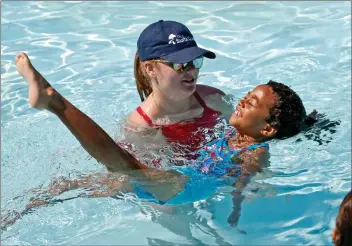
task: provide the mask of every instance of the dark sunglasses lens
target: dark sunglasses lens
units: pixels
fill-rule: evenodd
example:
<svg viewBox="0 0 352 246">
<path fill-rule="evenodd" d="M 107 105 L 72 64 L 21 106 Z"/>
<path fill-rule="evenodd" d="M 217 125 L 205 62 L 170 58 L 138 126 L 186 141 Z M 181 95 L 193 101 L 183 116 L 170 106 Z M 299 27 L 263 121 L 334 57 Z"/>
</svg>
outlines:
<svg viewBox="0 0 352 246">
<path fill-rule="evenodd" d="M 193 59 L 193 64 L 196 69 L 200 69 L 202 67 L 203 61 L 203 56 L 199 57 L 194 60 Z"/>
</svg>

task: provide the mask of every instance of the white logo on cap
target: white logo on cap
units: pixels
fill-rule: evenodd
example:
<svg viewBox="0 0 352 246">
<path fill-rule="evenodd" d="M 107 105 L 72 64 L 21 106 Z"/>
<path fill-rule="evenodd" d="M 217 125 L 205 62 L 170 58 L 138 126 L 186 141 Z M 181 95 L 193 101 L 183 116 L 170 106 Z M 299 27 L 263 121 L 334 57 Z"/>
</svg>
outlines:
<svg viewBox="0 0 352 246">
<path fill-rule="evenodd" d="M 169 44 L 183 43 L 184 42 L 190 41 L 194 41 L 194 38 L 192 37 L 188 37 L 181 35 L 170 34 L 169 37 Z"/>
<path fill-rule="evenodd" d="M 169 36 L 169 44 L 176 44 L 175 40 L 176 36 L 177 35 L 171 34 Z"/>
</svg>

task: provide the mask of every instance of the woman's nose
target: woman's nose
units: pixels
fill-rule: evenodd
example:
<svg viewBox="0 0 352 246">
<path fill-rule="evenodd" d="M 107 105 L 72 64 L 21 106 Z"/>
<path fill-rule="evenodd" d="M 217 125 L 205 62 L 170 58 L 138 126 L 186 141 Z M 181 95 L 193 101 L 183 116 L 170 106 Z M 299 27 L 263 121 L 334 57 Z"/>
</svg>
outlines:
<svg viewBox="0 0 352 246">
<path fill-rule="evenodd" d="M 193 62 L 189 62 L 186 66 L 184 70 L 186 72 L 193 72 L 197 70 L 194 65 Z"/>
</svg>

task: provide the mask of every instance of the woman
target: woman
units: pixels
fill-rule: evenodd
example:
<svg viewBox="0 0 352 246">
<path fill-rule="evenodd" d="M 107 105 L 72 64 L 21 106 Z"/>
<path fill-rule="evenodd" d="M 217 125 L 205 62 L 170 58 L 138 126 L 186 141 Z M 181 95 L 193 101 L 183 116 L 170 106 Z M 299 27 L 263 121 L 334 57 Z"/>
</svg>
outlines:
<svg viewBox="0 0 352 246">
<path fill-rule="evenodd" d="M 148 26 L 141 34 L 137 43 L 138 50 L 135 56 L 134 71 L 137 88 L 142 103 L 127 119 L 129 125 L 134 129 L 138 128 L 147 129 L 155 129 L 155 137 L 160 131 L 172 148 L 189 160 L 193 156 L 185 154 L 193 151 L 206 142 L 204 129 L 208 129 L 207 134 L 213 138 L 214 126 L 221 123 L 220 116 L 232 111 L 232 107 L 222 101 L 223 92 L 213 87 L 202 85 L 196 85 L 200 70 L 204 58 L 215 59 L 214 53 L 198 47 L 191 33 L 186 26 L 178 22 L 161 20 Z M 129 145 L 122 145 L 130 151 Z M 155 167 L 159 162 L 153 162 Z"/>
<path fill-rule="evenodd" d="M 176 145 L 190 147 L 191 152 L 205 142 L 205 135 L 201 129 L 205 127 L 212 129 L 219 122 L 218 118 L 229 106 L 223 103 L 215 103 L 211 108 L 207 106 L 209 95 L 212 100 L 220 102 L 223 92 L 215 88 L 207 86 L 196 86 L 199 70 L 202 65 L 203 57 L 216 58 L 214 53 L 198 47 L 191 33 L 183 24 L 172 21 L 159 21 L 148 26 L 141 34 L 138 40 L 138 48 L 135 65 L 135 73 L 138 89 L 143 102 L 128 118 L 129 126 L 136 128 L 152 129 L 156 128 L 162 132 L 168 142 Z M 104 164 L 111 171 L 123 170 L 145 166 L 138 163 L 125 150 L 130 145 L 121 144 L 122 148 L 115 143 L 100 127 L 87 116 L 80 111 L 56 91 L 32 65 L 26 55 L 22 53 L 15 58 L 18 71 L 27 81 L 30 87 L 29 101 L 32 106 L 38 109 L 46 109 L 57 115 L 79 141 L 92 157 Z M 188 152 L 186 147 L 180 150 Z"/>
<path fill-rule="evenodd" d="M 214 53 L 197 47 L 193 37 L 188 28 L 180 23 L 169 21 L 159 21 L 147 27 L 141 34 L 137 42 L 138 50 L 135 57 L 134 72 L 138 90 L 142 103 L 128 118 L 129 122 L 139 127 L 152 127 L 159 126 L 165 134 L 172 141 L 177 140 L 184 143 L 186 141 L 172 133 L 170 128 L 185 131 L 190 129 L 181 127 L 180 121 L 195 119 L 195 122 L 206 125 L 212 128 L 219 113 L 222 108 L 217 105 L 213 105 L 212 108 L 206 106 L 213 102 L 214 98 L 208 102 L 208 96 L 214 94 L 219 97 L 225 94 L 221 91 L 212 87 L 201 85 L 196 86 L 199 70 L 203 63 L 203 57 L 212 59 L 216 58 Z M 177 123 L 177 126 L 164 125 L 168 124 Z M 164 124 L 160 125 L 160 121 Z"/>
</svg>

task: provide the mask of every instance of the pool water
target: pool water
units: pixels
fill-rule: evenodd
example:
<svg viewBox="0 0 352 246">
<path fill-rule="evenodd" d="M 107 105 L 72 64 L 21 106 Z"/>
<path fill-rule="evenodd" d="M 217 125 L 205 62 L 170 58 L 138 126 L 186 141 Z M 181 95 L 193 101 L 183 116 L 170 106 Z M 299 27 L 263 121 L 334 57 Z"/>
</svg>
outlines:
<svg viewBox="0 0 352 246">
<path fill-rule="evenodd" d="M 324 140 L 322 144 L 301 134 L 287 140 L 272 142 L 270 146 L 270 166 L 254 177 L 245 189 L 240 218 L 236 229 L 226 223 L 233 207 L 230 187 L 223 187 L 206 200 L 169 209 L 160 209 L 139 200 L 129 193 L 120 199 L 104 198 L 79 198 L 39 208 L 24 216 L 13 225 L 1 232 L 1 243 L 5 245 L 20 244 L 55 244 L 174 245 L 178 244 L 221 245 L 239 244 L 246 245 L 287 245 L 300 244 L 331 245 L 331 233 L 340 203 L 351 186 L 351 2 L 334 1 L 328 2 L 116 2 L 19 2 L 1 1 L 1 148 L 1 192 L 2 216 L 13 210 L 20 211 L 29 201 L 24 191 L 49 182 L 56 177 L 103 171 L 103 167 L 90 158 L 78 142 L 54 115 L 30 108 L 27 101 L 28 89 L 26 82 L 19 76 L 14 65 L 14 56 L 21 51 L 26 51 L 34 65 L 60 93 L 104 128 L 112 137 L 117 134 L 121 120 L 140 103 L 133 76 L 133 61 L 138 36 L 147 25 L 160 19 L 172 19 L 186 24 L 194 35 L 199 46 L 214 51 L 217 55 L 216 61 L 205 60 L 199 83 L 215 86 L 236 97 L 241 97 L 250 89 L 271 79 L 289 84 L 301 97 L 308 112 L 315 109 L 331 120 L 340 121 L 335 133 L 322 130 L 319 136 Z"/>
</svg>

